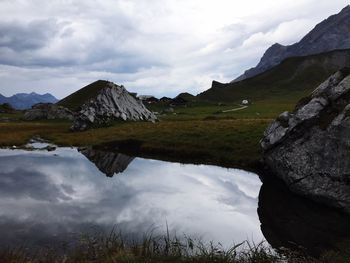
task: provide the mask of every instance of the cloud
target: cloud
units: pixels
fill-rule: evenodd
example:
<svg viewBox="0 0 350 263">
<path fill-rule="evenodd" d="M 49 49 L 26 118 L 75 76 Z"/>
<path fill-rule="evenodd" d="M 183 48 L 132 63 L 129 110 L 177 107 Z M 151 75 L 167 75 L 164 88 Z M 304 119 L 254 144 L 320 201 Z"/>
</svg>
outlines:
<svg viewBox="0 0 350 263">
<path fill-rule="evenodd" d="M 220 0 L 216 1 L 184 0 L 128 0 L 95 0 L 74 1 L 6 0 L 0 2 L 0 94 L 11 95 L 15 92 L 50 92 L 59 97 L 63 97 L 97 79 L 107 79 L 123 85 L 135 92 L 148 94 L 173 96 L 180 92 L 186 91 L 197 93 L 209 88 L 212 80 L 229 81 L 249 67 L 255 66 L 266 49 L 273 43 L 290 44 L 297 41 L 319 22 L 347 5 L 347 1 L 339 0 L 330 1 L 301 0 L 291 1 L 283 0 L 278 2 L 271 0 L 262 1 L 252 0 L 243 1 Z"/>
<path fill-rule="evenodd" d="M 34 20 L 27 24 L 22 24 L 18 22 L 13 23 L 7 22 L 0 24 L 0 48 L 7 48 L 16 51 L 34 50 L 43 47 L 51 37 L 55 34 L 56 28 L 56 24 L 54 20 Z"/>
</svg>

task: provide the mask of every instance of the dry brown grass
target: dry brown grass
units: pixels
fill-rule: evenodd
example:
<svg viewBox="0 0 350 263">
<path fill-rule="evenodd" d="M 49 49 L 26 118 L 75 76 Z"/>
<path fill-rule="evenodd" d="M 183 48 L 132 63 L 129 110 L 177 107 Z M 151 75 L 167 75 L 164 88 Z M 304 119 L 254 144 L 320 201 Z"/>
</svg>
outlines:
<svg viewBox="0 0 350 263">
<path fill-rule="evenodd" d="M 242 119 L 244 120 L 233 120 L 205 121 L 201 120 L 191 121 L 164 121 L 153 124 L 151 123 L 116 123 L 113 127 L 95 129 L 79 133 L 74 133 L 69 131 L 70 123 L 56 122 L 22 122 L 0 123 L 0 146 L 24 145 L 32 136 L 38 135 L 51 141 L 61 146 L 78 146 L 108 144 L 118 145 L 123 144 L 123 151 L 131 150 L 127 142 L 131 141 L 137 144 L 136 154 L 164 159 L 202 163 L 219 164 L 227 166 L 248 166 L 259 159 L 260 153 L 259 141 L 263 132 L 270 120 Z"/>
</svg>

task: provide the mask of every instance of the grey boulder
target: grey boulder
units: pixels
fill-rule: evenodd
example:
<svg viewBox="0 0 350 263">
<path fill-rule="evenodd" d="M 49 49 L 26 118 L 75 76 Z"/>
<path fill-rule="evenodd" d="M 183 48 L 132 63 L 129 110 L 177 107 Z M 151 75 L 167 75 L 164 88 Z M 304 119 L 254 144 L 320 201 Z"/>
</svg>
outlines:
<svg viewBox="0 0 350 263">
<path fill-rule="evenodd" d="M 74 131 L 83 131 L 93 127 L 98 127 L 107 125 L 111 122 L 116 120 L 129 121 L 148 121 L 155 122 L 158 118 L 143 105 L 141 101 L 132 96 L 123 86 L 119 86 L 111 82 L 108 82 L 105 88 L 102 89 L 95 98 L 90 99 L 89 101 L 82 105 L 81 110 L 77 115 L 71 128 Z"/>
<path fill-rule="evenodd" d="M 343 69 L 333 75 L 323 83 L 307 98 L 301 100 L 292 113 L 286 112 L 281 114 L 267 129 L 261 142 L 261 146 L 263 150 L 263 159 L 273 174 L 282 179 L 291 191 L 310 198 L 318 202 L 350 212 L 350 69 Z"/>
<path fill-rule="evenodd" d="M 72 121 L 74 119 L 74 115 L 73 112 L 61 106 L 49 103 L 41 103 L 34 105 L 31 109 L 26 111 L 24 115 L 24 119 L 29 121 L 36 120 L 46 119 L 50 120 L 57 119 L 64 119 Z"/>
</svg>

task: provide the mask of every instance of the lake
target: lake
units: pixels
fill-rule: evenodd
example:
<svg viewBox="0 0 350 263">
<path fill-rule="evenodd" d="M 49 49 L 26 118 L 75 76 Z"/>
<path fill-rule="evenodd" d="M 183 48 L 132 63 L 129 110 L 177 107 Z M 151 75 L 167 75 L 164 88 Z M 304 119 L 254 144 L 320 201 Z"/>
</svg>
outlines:
<svg viewBox="0 0 350 263">
<path fill-rule="evenodd" d="M 225 248 L 246 240 L 258 243 L 265 240 L 275 248 L 284 247 L 302 247 L 308 255 L 318 256 L 325 251 L 336 249 L 349 251 L 350 237 L 349 216 L 317 204 L 290 193 L 285 185 L 269 176 L 262 183 L 258 175 L 241 170 L 204 165 L 192 165 L 137 158 L 118 153 L 91 149 L 59 148 L 46 150 L 20 150 L 0 149 L 0 247 L 23 246 L 30 248 L 51 247 L 62 247 L 83 234 L 108 232 L 115 228 L 135 239 L 147 233 L 162 234 L 169 230 L 172 235 L 188 236 L 207 242 L 221 243 Z M 47 145 L 37 143 L 32 145 L 39 148 Z"/>
<path fill-rule="evenodd" d="M 258 175 L 240 170 L 203 165 L 190 165 L 130 157 L 122 154 L 84 149 L 79 151 L 74 148 L 58 148 L 54 151 L 0 150 L 0 224 L 1 246 L 25 244 L 29 246 L 56 245 L 63 243 L 73 235 L 99 230 L 109 230 L 116 227 L 126 233 L 141 234 L 151 231 L 165 233 L 168 227 L 170 231 L 180 236 L 184 234 L 207 241 L 221 242 L 225 247 L 248 239 L 259 243 L 264 239 L 257 214 L 258 198 L 261 182 Z"/>
</svg>

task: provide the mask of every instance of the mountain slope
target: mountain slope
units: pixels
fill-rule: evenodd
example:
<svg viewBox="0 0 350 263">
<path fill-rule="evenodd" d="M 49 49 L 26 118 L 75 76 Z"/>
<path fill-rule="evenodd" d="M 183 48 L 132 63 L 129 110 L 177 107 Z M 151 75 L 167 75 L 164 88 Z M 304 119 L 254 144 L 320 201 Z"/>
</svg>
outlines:
<svg viewBox="0 0 350 263">
<path fill-rule="evenodd" d="M 59 105 L 67 108 L 71 110 L 76 111 L 87 101 L 92 98 L 96 97 L 99 92 L 108 85 L 108 81 L 102 80 L 98 80 L 84 87 L 68 96 L 61 100 L 57 103 Z"/>
<path fill-rule="evenodd" d="M 298 100 L 298 98 L 305 96 L 312 91 L 314 87 L 321 83 L 337 70 L 350 65 L 350 49 L 346 50 L 339 50 L 310 56 L 289 58 L 284 61 L 275 67 L 257 76 L 237 82 L 224 84 L 214 81 L 212 87 L 208 90 L 198 95 L 198 99 L 212 101 L 221 101 L 240 102 L 244 99 L 248 99 L 253 101 L 270 99 L 287 100 Z"/>
<path fill-rule="evenodd" d="M 56 103 L 58 100 L 52 95 L 48 93 L 41 95 L 34 92 L 33 92 L 29 94 L 25 93 L 19 93 L 14 95 L 10 97 L 6 97 L 0 94 L 0 104 L 6 103 L 10 104 L 13 108 L 22 110 L 24 109 L 28 109 L 32 106 L 38 103 Z"/>
<path fill-rule="evenodd" d="M 190 102 L 196 99 L 197 98 L 193 95 L 189 93 L 186 92 L 178 94 L 175 98 L 180 98 L 186 101 Z"/>
<path fill-rule="evenodd" d="M 350 6 L 346 6 L 339 14 L 330 17 L 319 24 L 299 42 L 289 46 L 284 46 L 277 43 L 270 47 L 265 53 L 257 66 L 248 70 L 242 75 L 232 82 L 238 81 L 255 76 L 281 63 L 285 59 L 290 57 L 311 55 L 341 49 L 350 49 Z"/>
</svg>

